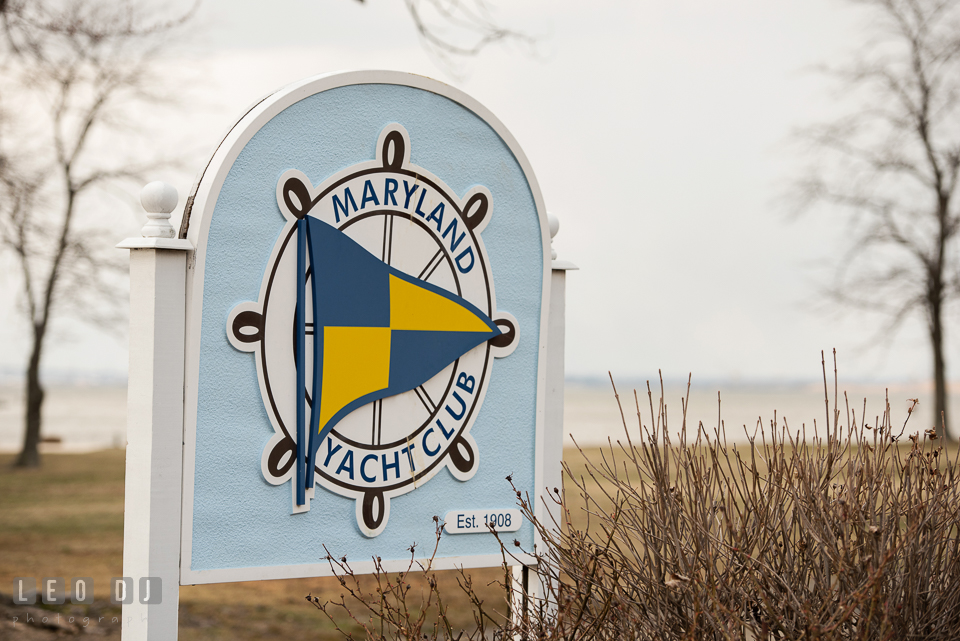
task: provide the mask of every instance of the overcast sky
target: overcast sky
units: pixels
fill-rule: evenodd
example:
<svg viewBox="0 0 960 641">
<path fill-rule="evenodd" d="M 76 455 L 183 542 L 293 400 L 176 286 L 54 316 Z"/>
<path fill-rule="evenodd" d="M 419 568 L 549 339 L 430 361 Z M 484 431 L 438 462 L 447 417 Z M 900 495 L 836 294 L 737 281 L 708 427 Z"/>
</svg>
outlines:
<svg viewBox="0 0 960 641">
<path fill-rule="evenodd" d="M 190 102 L 158 123 L 158 149 L 175 140 L 191 140 L 186 156 L 194 171 L 167 176 L 183 194 L 227 127 L 257 98 L 301 77 L 339 69 L 386 68 L 427 74 L 463 89 L 491 109 L 513 133 L 532 163 L 549 210 L 562 221 L 555 245 L 560 257 L 581 266 L 568 277 L 567 372 L 574 375 L 650 376 L 660 369 L 670 378 L 765 381 L 817 379 L 821 351 L 837 347 L 845 378 L 887 381 L 929 378 L 930 355 L 919 321 L 907 327 L 888 348 L 864 349 L 878 324 L 861 315 L 839 316 L 817 304 L 816 286 L 841 245 L 842 221 L 825 216 L 790 221 L 782 196 L 803 163 L 789 138 L 792 130 L 834 113 L 833 93 L 811 66 L 844 59 L 864 39 L 863 17 L 840 0 L 656 0 L 573 2 L 492 0 L 500 22 L 539 36 L 535 52 L 516 46 L 495 46 L 468 62 L 464 79 L 450 78 L 421 48 L 401 0 L 272 0 L 206 0 L 190 45 L 167 68 L 187 86 Z M 125 339 L 79 329 L 67 319 L 45 357 L 48 369 L 125 370 Z M 23 367 L 25 328 L 7 308 L 0 336 L 11 347 L 0 353 L 0 368 Z M 14 280 L 0 280 L 6 301 Z M 958 352 L 951 340 L 948 365 Z"/>
</svg>

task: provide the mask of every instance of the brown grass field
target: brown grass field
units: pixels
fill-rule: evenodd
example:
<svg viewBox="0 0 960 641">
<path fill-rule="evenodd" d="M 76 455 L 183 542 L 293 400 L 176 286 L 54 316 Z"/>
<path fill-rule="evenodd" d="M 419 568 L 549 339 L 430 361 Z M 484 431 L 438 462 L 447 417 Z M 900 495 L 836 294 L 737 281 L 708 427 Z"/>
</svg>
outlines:
<svg viewBox="0 0 960 641">
<path fill-rule="evenodd" d="M 86 454 L 46 454 L 40 469 L 22 470 L 11 468 L 12 456 L 0 454 L 0 639 L 50 639 L 67 634 L 94 634 L 119 638 L 119 607 L 110 606 L 107 594 L 109 578 L 122 575 L 124 451 L 108 450 Z M 335 599 L 342 590 L 333 578 L 236 583 L 182 587 L 180 593 L 180 638 L 187 641 L 194 639 L 312 639 L 339 638 L 329 622 L 303 599 L 309 593 Z M 34 624 L 47 615 L 50 628 L 13 622 L 14 616 L 25 621 L 27 612 L 10 604 L 13 579 L 18 576 L 47 577 L 93 577 L 96 590 L 95 606 L 33 606 Z M 452 619 L 464 628 L 472 625 L 472 610 L 458 586 L 455 571 L 439 573 Z M 475 587 L 492 610 L 505 611 L 500 569 L 472 570 Z M 581 460 L 576 450 L 567 453 L 570 460 Z"/>
<path fill-rule="evenodd" d="M 12 455 L 0 455 L 0 638 L 21 641 L 90 635 L 120 638 L 120 608 L 109 605 L 106 592 L 111 578 L 122 574 L 124 451 L 108 450 L 87 454 L 46 454 L 41 469 L 21 470 L 11 467 Z M 180 595 L 180 639 L 342 639 L 331 622 L 304 599 L 307 594 L 318 596 L 321 602 L 338 600 L 343 589 L 333 577 L 181 587 Z M 565 479 L 567 505 L 575 532 L 588 530 L 583 494 L 592 498 L 590 532 L 597 528 L 596 516 L 610 509 L 607 493 L 617 485 L 627 493 L 638 487 L 638 469 L 625 464 L 624 455 L 615 444 L 613 449 L 565 450 L 564 458 L 575 481 Z M 97 600 L 93 606 L 13 606 L 9 595 L 16 577 L 93 577 Z M 457 572 L 438 572 L 439 589 L 454 629 L 473 629 L 473 606 L 459 586 Z M 485 610 L 502 616 L 506 609 L 502 569 L 471 570 L 473 587 Z M 585 458 L 595 463 L 619 461 L 614 481 L 589 466 Z M 430 592 L 419 577 L 409 576 L 415 607 L 420 595 Z M 360 627 L 345 616 L 336 620 L 339 626 L 363 639 Z M 907 439 L 893 447 L 902 460 L 908 460 L 911 448 Z M 957 443 L 952 441 L 943 453 L 953 461 L 958 457 Z M 767 474 L 768 466 L 756 449 L 758 474 Z M 679 478 L 676 466 L 666 472 L 671 484 Z M 749 445 L 736 446 L 750 461 Z M 567 541 L 574 556 L 579 546 Z M 364 578 L 365 587 L 374 586 L 370 577 Z M 34 618 L 31 626 L 23 623 L 28 617 Z M 580 566 L 566 568 L 567 575 Z"/>
</svg>

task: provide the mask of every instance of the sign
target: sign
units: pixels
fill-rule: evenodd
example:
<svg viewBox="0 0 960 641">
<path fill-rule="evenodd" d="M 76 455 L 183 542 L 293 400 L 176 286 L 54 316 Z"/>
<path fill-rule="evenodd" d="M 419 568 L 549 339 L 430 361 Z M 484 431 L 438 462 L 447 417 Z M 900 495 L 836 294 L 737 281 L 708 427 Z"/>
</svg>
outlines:
<svg viewBox="0 0 960 641">
<path fill-rule="evenodd" d="M 539 189 L 523 153 L 503 125 L 476 101 L 444 84 L 414 75 L 388 72 L 357 72 L 311 78 L 265 98 L 236 124 L 205 169 L 185 213 L 181 234 L 196 248 L 187 264 L 181 584 L 329 575 L 326 553 L 345 556 L 358 573 L 372 569 L 372 557 L 380 557 L 387 570 L 407 564 L 410 545 L 434 539 L 437 516 L 445 527 L 434 568 L 500 566 L 500 548 L 490 529 L 505 532 L 532 551 L 535 533 L 516 508 L 516 495 L 506 478 L 537 502 L 543 488 L 546 338 L 550 285 L 549 232 Z"/>
<path fill-rule="evenodd" d="M 496 311 L 490 264 L 480 235 L 492 212 L 490 191 L 480 185 L 470 190 L 462 200 L 437 178 L 409 163 L 410 137 L 400 124 L 389 124 L 379 135 L 376 160 L 354 166 L 314 188 L 300 170 L 286 171 L 277 182 L 277 204 L 286 222 L 266 266 L 258 301 L 236 305 L 227 320 L 228 339 L 237 350 L 255 353 L 260 387 L 275 433 L 264 449 L 260 465 L 265 480 L 272 484 L 294 483 L 293 513 L 309 510 L 315 474 L 323 488 L 356 501 L 357 524 L 363 535 L 376 536 L 387 526 L 391 499 L 419 488 L 445 466 L 456 479 L 468 481 L 477 470 L 477 445 L 468 433 L 484 397 L 495 357 L 511 355 L 518 339 L 517 323 L 510 314 Z M 298 375 L 293 391 L 281 374 L 293 371 Z M 291 347 L 291 325 L 298 333 Z"/>
</svg>

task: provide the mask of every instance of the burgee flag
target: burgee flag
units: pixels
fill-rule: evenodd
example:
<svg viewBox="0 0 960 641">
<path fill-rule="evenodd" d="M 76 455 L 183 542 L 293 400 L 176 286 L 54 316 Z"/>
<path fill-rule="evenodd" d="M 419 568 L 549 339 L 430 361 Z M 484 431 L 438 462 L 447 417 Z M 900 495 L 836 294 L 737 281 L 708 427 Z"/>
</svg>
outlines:
<svg viewBox="0 0 960 641">
<path fill-rule="evenodd" d="M 298 255 L 307 252 L 312 273 L 314 365 L 311 414 L 306 444 L 304 430 L 298 429 L 298 504 L 304 504 L 303 488 L 312 488 L 316 453 L 325 437 L 343 417 L 365 404 L 417 388 L 473 348 L 499 335 L 501 331 L 485 313 L 459 296 L 388 266 L 339 230 L 317 218 L 306 216 L 298 221 Z M 303 382 L 305 315 L 298 313 L 298 379 Z M 304 261 L 299 260 L 298 309 L 304 309 Z"/>
</svg>

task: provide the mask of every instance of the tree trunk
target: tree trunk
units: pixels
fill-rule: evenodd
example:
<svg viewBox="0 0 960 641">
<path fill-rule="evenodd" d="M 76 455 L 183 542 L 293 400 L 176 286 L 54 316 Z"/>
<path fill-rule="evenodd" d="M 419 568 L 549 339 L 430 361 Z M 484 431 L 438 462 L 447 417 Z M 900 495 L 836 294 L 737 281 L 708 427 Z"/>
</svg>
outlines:
<svg viewBox="0 0 960 641">
<path fill-rule="evenodd" d="M 16 467 L 38 467 L 40 463 L 38 447 L 40 437 L 41 421 L 42 417 L 41 412 L 45 393 L 41 385 L 39 368 L 44 332 L 43 328 L 35 328 L 33 345 L 26 376 L 25 401 L 26 405 L 25 424 L 25 431 L 23 447 L 15 463 Z"/>
<path fill-rule="evenodd" d="M 939 438 L 947 438 L 949 434 L 949 425 L 946 400 L 947 402 L 945 367 L 943 340 L 942 310 L 938 299 L 931 308 L 930 329 L 931 345 L 933 350 L 934 372 L 934 403 L 935 407 L 934 426 Z"/>
</svg>

